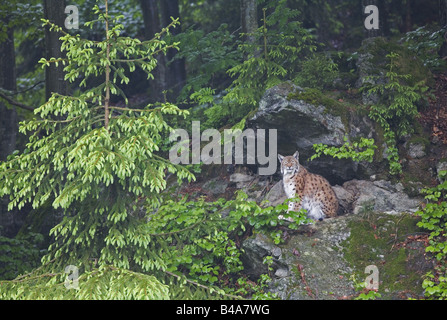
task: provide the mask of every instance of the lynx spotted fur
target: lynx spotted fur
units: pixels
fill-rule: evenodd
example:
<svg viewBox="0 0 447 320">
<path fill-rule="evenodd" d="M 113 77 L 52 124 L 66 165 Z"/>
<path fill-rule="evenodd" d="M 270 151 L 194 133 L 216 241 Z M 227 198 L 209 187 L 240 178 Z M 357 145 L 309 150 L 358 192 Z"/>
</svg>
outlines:
<svg viewBox="0 0 447 320">
<path fill-rule="evenodd" d="M 338 200 L 328 181 L 324 177 L 308 172 L 299 162 L 299 154 L 297 150 L 293 156 L 287 156 L 277 155 L 281 165 L 281 172 L 283 176 L 283 182 L 284 190 L 288 198 L 299 197 L 301 202 L 289 202 L 289 211 L 298 211 L 302 208 L 307 210 L 307 217 L 314 220 L 322 220 L 323 218 L 336 216 L 338 211 Z"/>
</svg>

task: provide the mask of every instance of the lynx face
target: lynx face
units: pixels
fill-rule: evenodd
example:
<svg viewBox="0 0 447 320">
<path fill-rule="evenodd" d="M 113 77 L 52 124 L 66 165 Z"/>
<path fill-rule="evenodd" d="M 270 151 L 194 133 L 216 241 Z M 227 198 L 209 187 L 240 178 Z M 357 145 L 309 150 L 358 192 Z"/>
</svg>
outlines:
<svg viewBox="0 0 447 320">
<path fill-rule="evenodd" d="M 298 151 L 293 154 L 293 156 L 285 156 L 285 157 L 279 154 L 278 153 L 278 158 L 281 164 L 281 173 L 284 175 L 288 175 L 293 174 L 299 171 L 300 169 L 299 159 L 299 155 Z"/>
</svg>

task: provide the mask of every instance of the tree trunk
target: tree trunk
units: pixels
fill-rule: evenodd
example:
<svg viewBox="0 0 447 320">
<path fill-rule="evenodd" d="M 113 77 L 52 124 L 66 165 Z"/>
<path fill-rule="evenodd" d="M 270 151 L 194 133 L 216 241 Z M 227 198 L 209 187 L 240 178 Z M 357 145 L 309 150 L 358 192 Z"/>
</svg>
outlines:
<svg viewBox="0 0 447 320">
<path fill-rule="evenodd" d="M 411 6 L 412 4 L 410 0 L 406 0 L 406 6 L 405 23 L 405 32 L 408 32 L 412 30 L 412 11 Z"/>
<path fill-rule="evenodd" d="M 0 102 L 0 161 L 6 160 L 7 156 L 15 150 L 18 131 L 18 121 L 15 107 L 7 108 L 2 99 Z M 10 91 L 16 91 L 16 78 L 15 61 L 14 40 L 13 29 L 7 29 L 6 33 L 6 37 L 2 43 L 0 43 L 0 88 Z M 3 25 L 7 25 L 6 21 Z"/>
<path fill-rule="evenodd" d="M 440 25 L 443 27 L 447 27 L 447 0 L 441 0 L 439 1 L 440 5 Z"/>
<path fill-rule="evenodd" d="M 179 95 L 182 88 L 185 83 L 186 79 L 185 59 L 179 59 L 173 60 L 178 50 L 173 49 L 169 49 L 166 56 L 167 65 L 166 68 L 166 88 L 168 91 L 168 100 L 175 100 Z M 162 27 L 166 27 L 168 25 L 172 22 L 171 17 L 175 19 L 180 17 L 178 0 L 171 0 L 167 1 L 160 1 L 161 11 L 161 17 Z M 171 29 L 171 34 L 176 35 L 181 32 L 181 27 L 177 25 L 175 29 Z"/>
<path fill-rule="evenodd" d="M 145 38 L 148 40 L 154 37 L 155 34 L 160 31 L 160 25 L 159 12 L 157 2 L 157 0 L 140 0 L 140 4 L 142 11 L 144 26 Z"/>
<path fill-rule="evenodd" d="M 388 1 L 384 0 L 378 0 L 378 4 L 380 12 L 380 28 L 382 29 L 381 33 L 385 36 L 389 36 L 390 35 L 389 16 L 389 6 Z"/>
<path fill-rule="evenodd" d="M 256 0 L 241 0 L 241 24 L 242 34 L 244 34 L 244 40 L 252 43 L 255 41 L 255 37 L 253 35 L 258 28 L 257 6 Z"/>
<path fill-rule="evenodd" d="M 157 0 L 140 0 L 140 4 L 142 12 L 145 29 L 145 39 L 149 40 L 153 38 L 155 34 L 161 31 L 161 27 L 159 14 L 160 10 L 159 11 Z M 150 98 L 151 102 L 163 101 L 163 91 L 166 90 L 166 78 L 165 80 L 166 59 L 162 53 L 156 56 L 157 62 L 158 60 L 157 66 L 153 71 L 154 79 L 149 82 L 150 87 L 151 91 Z"/>
<path fill-rule="evenodd" d="M 15 62 L 14 39 L 13 29 L 6 27 L 6 31 L 1 35 L 6 37 L 0 40 L 0 88 L 9 91 L 16 91 L 16 73 Z M 16 148 L 16 143 L 18 132 L 18 119 L 16 110 L 14 106 L 10 105 L 10 108 L 6 107 L 4 100 L 0 98 L 0 161 L 5 161 L 8 155 L 12 153 Z M 14 237 L 20 227 L 20 223 L 25 215 L 16 209 L 10 212 L 7 209 L 9 197 L 5 196 L 0 199 L 0 220 L 1 236 Z M 0 23 L 5 26 L 8 26 L 8 21 L 0 18 Z"/>
<path fill-rule="evenodd" d="M 58 93 L 62 95 L 67 95 L 67 83 L 64 79 L 65 75 L 63 69 L 64 67 L 60 62 L 57 68 L 53 63 L 45 69 L 46 93 L 46 97 L 47 101 L 51 97 L 52 93 Z M 47 19 L 51 22 L 63 28 L 66 16 L 64 12 L 65 10 L 65 0 L 44 0 L 43 2 L 45 19 Z M 62 36 L 61 34 L 50 30 L 49 26 L 45 26 L 45 37 L 46 59 L 55 58 L 63 58 L 65 57 L 61 51 L 61 40 L 58 39 Z"/>
</svg>

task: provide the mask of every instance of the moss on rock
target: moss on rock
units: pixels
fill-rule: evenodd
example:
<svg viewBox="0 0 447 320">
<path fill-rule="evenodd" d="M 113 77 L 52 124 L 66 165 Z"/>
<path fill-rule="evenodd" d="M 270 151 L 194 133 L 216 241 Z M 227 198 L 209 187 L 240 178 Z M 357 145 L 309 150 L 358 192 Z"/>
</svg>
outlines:
<svg viewBox="0 0 447 320">
<path fill-rule="evenodd" d="M 301 100 L 310 104 L 318 106 L 321 105 L 325 107 L 325 112 L 340 117 L 345 127 L 348 128 L 349 124 L 350 114 L 349 109 L 346 105 L 339 101 L 330 97 L 318 89 L 314 88 L 307 88 L 302 91 L 298 90 L 292 91 L 287 97 L 288 100 Z"/>
<path fill-rule="evenodd" d="M 416 225 L 418 218 L 410 214 L 394 215 L 380 214 L 371 212 L 367 212 L 357 219 L 350 221 L 349 225 L 351 232 L 350 237 L 344 242 L 345 258 L 353 267 L 356 274 L 363 275 L 365 267 L 369 265 L 376 265 L 379 270 L 379 292 L 384 299 L 397 299 L 416 298 L 422 296 L 422 279 L 426 271 L 425 266 L 424 245 L 410 245 L 409 240 L 421 231 Z"/>
</svg>

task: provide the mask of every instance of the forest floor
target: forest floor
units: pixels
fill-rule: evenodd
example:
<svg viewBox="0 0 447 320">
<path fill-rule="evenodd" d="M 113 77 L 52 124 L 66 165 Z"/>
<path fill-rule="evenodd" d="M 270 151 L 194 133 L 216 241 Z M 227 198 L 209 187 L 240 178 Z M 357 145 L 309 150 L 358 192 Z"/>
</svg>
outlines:
<svg viewBox="0 0 447 320">
<path fill-rule="evenodd" d="M 441 142 L 447 145 L 447 73 L 442 73 L 434 75 L 436 83 L 433 89 L 436 99 L 430 99 L 430 105 L 427 109 L 420 112 L 420 121 L 424 126 L 426 128 L 431 130 L 431 140 L 434 142 Z"/>
</svg>

